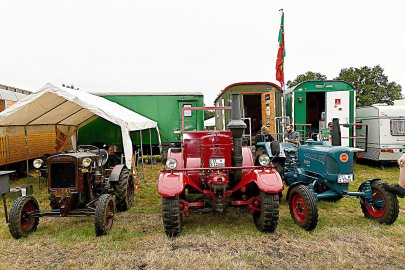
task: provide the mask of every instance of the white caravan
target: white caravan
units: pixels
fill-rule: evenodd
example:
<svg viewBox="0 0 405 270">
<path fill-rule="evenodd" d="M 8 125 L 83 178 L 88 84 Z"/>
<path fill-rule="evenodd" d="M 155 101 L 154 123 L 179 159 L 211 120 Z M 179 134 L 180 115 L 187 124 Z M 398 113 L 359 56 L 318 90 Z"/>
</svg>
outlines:
<svg viewBox="0 0 405 270">
<path fill-rule="evenodd" d="M 372 106 L 362 107 L 356 108 L 356 123 L 367 124 L 367 126 L 358 126 L 357 131 L 357 135 L 366 135 L 366 130 L 368 129 L 367 139 L 358 139 L 357 144 L 358 147 L 363 147 L 367 150 L 358 155 L 358 158 L 362 158 L 380 162 L 385 161 L 396 161 L 405 150 L 405 106 L 372 105 Z"/>
</svg>

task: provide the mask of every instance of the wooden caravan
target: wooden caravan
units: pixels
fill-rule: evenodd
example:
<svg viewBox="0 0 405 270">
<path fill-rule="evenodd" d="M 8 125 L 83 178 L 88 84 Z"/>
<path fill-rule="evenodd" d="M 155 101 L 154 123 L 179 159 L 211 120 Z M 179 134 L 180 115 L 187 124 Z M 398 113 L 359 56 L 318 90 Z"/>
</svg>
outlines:
<svg viewBox="0 0 405 270">
<path fill-rule="evenodd" d="M 237 93 L 241 94 L 241 101 L 240 99 L 242 116 L 247 125 L 245 132 L 245 136 L 255 136 L 262 126 L 267 126 L 275 139 L 281 132 L 280 122 L 282 114 L 282 89 L 276 84 L 269 82 L 242 82 L 229 85 L 220 93 L 214 102 L 216 106 L 231 106 L 231 95 Z M 217 111 L 215 116 L 216 120 L 216 130 L 226 129 L 226 123 L 229 122 L 231 115 L 231 111 Z"/>
</svg>

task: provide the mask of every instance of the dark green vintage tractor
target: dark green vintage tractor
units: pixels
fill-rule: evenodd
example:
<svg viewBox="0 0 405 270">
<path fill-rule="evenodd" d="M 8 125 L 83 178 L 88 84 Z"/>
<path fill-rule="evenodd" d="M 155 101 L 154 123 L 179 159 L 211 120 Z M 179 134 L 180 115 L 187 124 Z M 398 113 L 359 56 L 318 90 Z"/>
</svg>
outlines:
<svg viewBox="0 0 405 270">
<path fill-rule="evenodd" d="M 366 218 L 372 219 L 385 224 L 393 224 L 398 217 L 399 209 L 397 197 L 385 190 L 381 184 L 380 179 L 368 179 L 361 184 L 357 192 L 349 191 L 349 183 L 354 180 L 353 161 L 353 153 L 348 147 L 332 146 L 324 145 L 324 142 L 309 140 L 303 145 L 297 146 L 290 143 L 280 143 L 276 142 L 266 143 L 258 143 L 256 146 L 257 151 L 263 151 L 269 154 L 285 182 L 288 187 L 287 196 L 291 216 L 295 223 L 306 230 L 312 230 L 316 227 L 318 220 L 317 200 L 337 201 L 346 196 L 354 196 L 359 198 L 362 211 Z"/>
</svg>

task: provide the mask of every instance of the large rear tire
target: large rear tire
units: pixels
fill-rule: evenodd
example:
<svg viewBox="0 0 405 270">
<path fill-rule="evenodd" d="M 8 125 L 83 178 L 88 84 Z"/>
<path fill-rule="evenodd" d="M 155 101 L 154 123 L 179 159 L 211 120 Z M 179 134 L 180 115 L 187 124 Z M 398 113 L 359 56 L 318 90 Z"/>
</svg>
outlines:
<svg viewBox="0 0 405 270">
<path fill-rule="evenodd" d="M 317 225 L 318 219 L 318 211 L 316 202 L 314 197 L 312 193 L 307 186 L 303 185 L 299 185 L 293 187 L 289 193 L 289 207 L 291 216 L 294 222 L 300 227 L 308 231 L 314 230 Z"/>
<path fill-rule="evenodd" d="M 270 194 L 260 191 L 260 211 L 253 212 L 253 219 L 257 229 L 262 232 L 266 233 L 270 233 L 275 231 L 277 227 L 278 223 L 279 215 L 279 194 Z"/>
<path fill-rule="evenodd" d="M 10 210 L 9 229 L 10 233 L 15 239 L 19 239 L 19 238 L 28 236 L 32 232 L 36 230 L 39 222 L 39 218 L 32 215 L 35 211 L 39 210 L 39 206 L 37 200 L 32 196 L 22 196 L 24 197 L 19 197 L 14 201 Z"/>
<path fill-rule="evenodd" d="M 107 194 L 104 194 L 99 197 L 95 212 L 95 221 L 94 219 L 96 235 L 99 236 L 106 235 L 109 230 L 111 230 L 115 213 L 115 208 L 113 199 L 111 195 Z"/>
<path fill-rule="evenodd" d="M 380 181 L 375 181 L 371 183 L 373 199 L 373 205 L 367 205 L 367 199 L 360 199 L 360 203 L 362 211 L 365 217 L 371 219 L 375 220 L 380 223 L 389 225 L 394 223 L 398 217 L 399 211 L 399 206 L 397 197 L 393 194 L 385 190 Z"/>
<path fill-rule="evenodd" d="M 118 182 L 113 185 L 114 193 L 116 197 L 116 203 L 117 211 L 125 211 L 127 210 L 133 205 L 134 201 L 134 181 L 130 178 L 128 169 L 124 167 L 121 171 L 120 174 Z"/>
<path fill-rule="evenodd" d="M 164 231 L 168 237 L 174 237 L 178 236 L 181 232 L 182 226 L 182 216 L 180 208 L 180 203 L 179 196 L 174 196 L 176 197 L 162 197 L 163 220 Z"/>
</svg>

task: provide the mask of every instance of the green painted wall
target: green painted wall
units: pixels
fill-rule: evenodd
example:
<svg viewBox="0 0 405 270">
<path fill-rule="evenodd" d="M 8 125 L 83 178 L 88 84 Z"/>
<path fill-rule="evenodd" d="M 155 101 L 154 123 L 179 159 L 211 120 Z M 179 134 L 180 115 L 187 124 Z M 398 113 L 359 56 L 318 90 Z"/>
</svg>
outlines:
<svg viewBox="0 0 405 270">
<path fill-rule="evenodd" d="M 304 82 L 296 86 L 290 94 L 288 94 L 287 101 L 287 115 L 292 117 L 292 97 L 294 100 L 294 124 L 306 124 L 306 103 L 307 99 L 306 97 L 306 93 L 311 92 L 320 92 L 343 91 L 350 91 L 349 95 L 350 99 L 350 112 L 349 119 L 350 123 L 354 123 L 355 105 L 355 89 L 349 83 L 342 81 L 333 81 L 329 80 L 325 81 L 310 81 Z M 350 128 L 349 134 L 353 137 L 353 128 Z M 304 129 L 297 126 L 297 130 Z M 302 98 L 302 102 L 300 104 L 299 99 Z M 350 144 L 352 145 L 352 140 L 350 140 Z"/>
<path fill-rule="evenodd" d="M 159 127 L 162 142 L 176 142 L 180 141 L 180 135 L 173 133 L 181 128 L 181 108 L 182 104 L 192 104 L 193 107 L 200 106 L 204 106 L 203 95 L 194 96 L 164 95 L 111 95 L 103 97 L 119 104 L 137 113 L 157 122 Z M 98 142 L 102 142 L 108 144 L 119 144 L 122 142 L 121 137 L 121 132 L 119 127 L 101 118 L 95 120 L 79 130 L 79 144 L 88 144 Z M 203 111 L 192 111 L 192 117 L 186 119 L 186 126 L 189 130 L 198 129 L 203 129 L 204 126 Z M 149 144 L 150 139 L 149 130 L 142 131 L 142 140 L 144 144 Z M 140 144 L 140 136 L 139 132 L 132 132 L 131 136 L 134 144 Z M 158 144 L 158 142 L 156 130 L 152 129 L 152 144 Z"/>
</svg>

